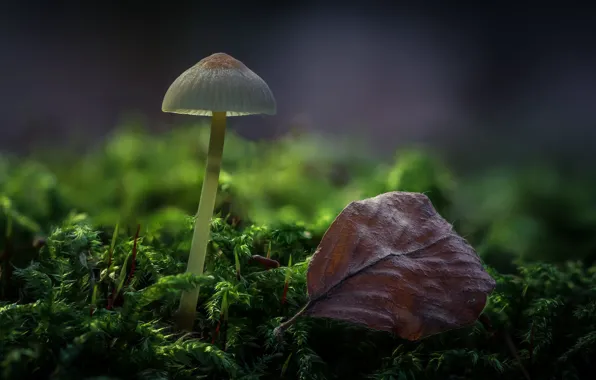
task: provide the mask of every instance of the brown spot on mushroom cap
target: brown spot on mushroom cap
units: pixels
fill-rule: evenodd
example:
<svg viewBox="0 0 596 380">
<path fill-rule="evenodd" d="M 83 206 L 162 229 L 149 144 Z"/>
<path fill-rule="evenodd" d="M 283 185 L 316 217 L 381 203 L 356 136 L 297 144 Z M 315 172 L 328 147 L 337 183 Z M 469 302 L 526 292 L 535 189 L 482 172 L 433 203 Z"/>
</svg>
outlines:
<svg viewBox="0 0 596 380">
<path fill-rule="evenodd" d="M 234 58 L 227 54 L 223 53 L 215 53 L 198 62 L 198 65 L 205 69 L 242 69 L 246 67 L 242 62 Z"/>
<path fill-rule="evenodd" d="M 201 60 L 181 74 L 171 85 L 165 95 L 162 104 L 162 111 L 174 113 L 205 116 L 212 116 L 214 112 L 225 112 L 227 116 L 237 116 L 257 114 L 267 114 L 272 115 L 276 113 L 276 102 L 272 92 L 264 80 L 238 60 L 224 53 L 216 53 Z"/>
</svg>

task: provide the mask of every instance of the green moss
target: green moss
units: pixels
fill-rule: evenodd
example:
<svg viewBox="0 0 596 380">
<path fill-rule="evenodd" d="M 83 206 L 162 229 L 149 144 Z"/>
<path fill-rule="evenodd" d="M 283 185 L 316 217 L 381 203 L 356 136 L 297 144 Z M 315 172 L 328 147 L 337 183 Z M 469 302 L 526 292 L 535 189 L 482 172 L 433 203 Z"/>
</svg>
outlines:
<svg viewBox="0 0 596 380">
<path fill-rule="evenodd" d="M 500 170 L 475 177 L 456 176 L 438 157 L 417 149 L 401 152 L 392 163 L 350 154 L 352 145 L 313 137 L 266 142 L 248 142 L 231 133 L 226 142 L 220 188 L 204 276 L 184 274 L 192 233 L 194 212 L 202 180 L 207 130 L 188 128 L 157 136 L 122 130 L 94 151 L 76 158 L 62 154 L 35 160 L 0 157 L 0 250 L 2 254 L 0 308 L 0 379 L 197 379 L 524 379 L 524 370 L 534 379 L 556 378 L 577 379 L 593 367 L 596 321 L 595 212 L 589 196 L 595 188 L 587 180 L 569 179 L 549 169 Z M 306 301 L 305 276 L 309 258 L 332 219 L 348 202 L 391 190 L 425 191 L 441 212 L 476 247 L 498 284 L 483 314 L 491 319 L 494 332 L 481 323 L 416 342 L 406 342 L 388 334 L 334 321 L 303 318 L 288 330 L 282 343 L 272 333 L 282 319 L 292 316 Z M 173 329 L 172 320 L 181 292 L 200 285 L 201 292 L 194 334 L 182 335 Z M 267 270 L 250 260 L 251 255 L 268 255 L 282 264 L 280 268 Z M 281 304 L 286 274 L 290 276 L 287 302 Z M 110 260 L 111 239 L 118 221 L 120 226 Z M 123 287 L 108 310 L 108 300 L 121 283 Z M 42 248 L 31 244 L 36 236 L 46 237 Z M 140 238 L 134 243 L 136 224 L 141 224 Z M 135 270 L 131 275 L 134 247 L 136 246 Z M 240 265 L 240 277 L 236 272 L 236 256 Z"/>
</svg>

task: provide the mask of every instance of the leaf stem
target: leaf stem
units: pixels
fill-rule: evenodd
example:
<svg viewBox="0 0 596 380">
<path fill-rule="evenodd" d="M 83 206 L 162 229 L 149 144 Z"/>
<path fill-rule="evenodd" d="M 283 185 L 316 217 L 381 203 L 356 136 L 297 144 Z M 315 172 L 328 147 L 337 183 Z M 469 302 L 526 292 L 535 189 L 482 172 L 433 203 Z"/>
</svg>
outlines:
<svg viewBox="0 0 596 380">
<path fill-rule="evenodd" d="M 308 309 L 311 305 L 311 301 L 308 301 L 304 307 L 300 310 L 291 318 L 285 322 L 281 323 L 279 326 L 274 329 L 274 335 L 278 337 L 278 339 L 281 339 L 283 332 L 293 325 L 299 317 L 303 315 Z"/>
</svg>

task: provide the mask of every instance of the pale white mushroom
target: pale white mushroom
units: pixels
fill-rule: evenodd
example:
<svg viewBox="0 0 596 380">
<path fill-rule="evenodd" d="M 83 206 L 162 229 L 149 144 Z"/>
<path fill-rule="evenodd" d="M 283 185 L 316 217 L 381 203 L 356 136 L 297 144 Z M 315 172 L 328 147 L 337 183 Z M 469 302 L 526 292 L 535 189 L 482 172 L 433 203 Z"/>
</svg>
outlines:
<svg viewBox="0 0 596 380">
<path fill-rule="evenodd" d="M 211 128 L 205 173 L 187 268 L 187 272 L 202 275 L 210 233 L 210 223 L 215 204 L 225 138 L 226 120 L 227 116 L 239 116 L 257 114 L 275 115 L 276 111 L 276 101 L 268 85 L 260 77 L 241 62 L 224 53 L 217 53 L 203 59 L 180 75 L 170 86 L 164 97 L 162 107 L 163 112 L 211 117 Z M 181 298 L 177 321 L 179 329 L 192 330 L 198 300 L 199 288 L 191 292 L 184 292 Z"/>
</svg>

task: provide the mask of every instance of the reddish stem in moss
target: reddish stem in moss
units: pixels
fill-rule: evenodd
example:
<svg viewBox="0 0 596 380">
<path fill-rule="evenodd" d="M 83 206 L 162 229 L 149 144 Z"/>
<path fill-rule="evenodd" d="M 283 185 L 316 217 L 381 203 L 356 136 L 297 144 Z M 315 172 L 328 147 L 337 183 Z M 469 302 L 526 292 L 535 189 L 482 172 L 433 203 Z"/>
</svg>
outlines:
<svg viewBox="0 0 596 380">
<path fill-rule="evenodd" d="M 219 336 L 220 332 L 222 336 L 223 344 L 222 350 L 225 351 L 226 349 L 227 332 L 228 322 L 225 318 L 224 314 L 222 314 L 218 322 L 216 329 L 212 338 L 212 344 L 215 344 L 216 341 Z"/>
<path fill-rule="evenodd" d="M 289 281 L 286 281 L 284 285 L 284 288 L 281 301 L 282 307 L 285 304 L 288 290 L 289 286 Z"/>
<path fill-rule="evenodd" d="M 132 261 L 131 268 L 128 275 L 125 285 L 128 285 L 132 279 L 136 268 L 137 244 L 139 236 L 140 230 L 140 224 L 138 224 L 133 243 L 132 257 Z M 108 298 L 106 310 L 112 310 L 115 300 L 115 291 L 113 286 Z M 111 263 L 111 251 L 110 256 L 109 262 Z M 108 264 L 108 268 L 110 267 Z"/>
<path fill-rule="evenodd" d="M 218 325 L 217 323 L 216 329 L 212 338 L 212 342 L 210 343 L 214 344 L 219 334 L 220 329 L 221 325 L 221 322 L 223 318 L 223 313 L 220 317 L 219 321 L 218 319 Z"/>
<path fill-rule="evenodd" d="M 108 297 L 107 302 L 106 309 L 108 310 L 112 310 L 113 304 L 114 293 L 113 286 Z"/>
</svg>

